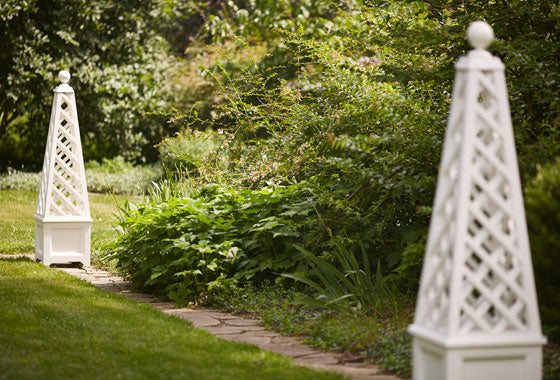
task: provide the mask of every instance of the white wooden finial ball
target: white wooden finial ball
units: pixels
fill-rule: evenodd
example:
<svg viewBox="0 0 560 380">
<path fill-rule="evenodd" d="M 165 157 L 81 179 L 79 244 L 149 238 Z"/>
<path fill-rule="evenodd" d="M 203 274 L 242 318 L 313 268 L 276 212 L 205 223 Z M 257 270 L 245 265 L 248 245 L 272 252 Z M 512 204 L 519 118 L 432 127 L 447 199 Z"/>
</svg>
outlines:
<svg viewBox="0 0 560 380">
<path fill-rule="evenodd" d="M 467 32 L 467 37 L 470 43 L 474 48 L 479 49 L 484 49 L 488 47 L 492 42 L 494 38 L 494 34 L 493 30 L 489 24 L 483 21 L 475 21 L 468 27 Z"/>
<path fill-rule="evenodd" d="M 58 77 L 61 82 L 65 84 L 66 83 L 70 80 L 71 75 L 70 74 L 67 70 L 63 70 L 59 72 Z"/>
</svg>

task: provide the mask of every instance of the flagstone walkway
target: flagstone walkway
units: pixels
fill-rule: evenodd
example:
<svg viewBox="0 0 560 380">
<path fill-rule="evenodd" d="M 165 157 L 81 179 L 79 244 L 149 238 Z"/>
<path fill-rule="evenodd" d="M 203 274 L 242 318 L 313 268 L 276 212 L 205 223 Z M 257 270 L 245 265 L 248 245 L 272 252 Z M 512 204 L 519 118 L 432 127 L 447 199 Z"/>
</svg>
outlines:
<svg viewBox="0 0 560 380">
<path fill-rule="evenodd" d="M 124 279 L 107 271 L 92 267 L 87 268 L 67 267 L 60 266 L 58 269 L 89 282 L 103 290 L 122 295 L 140 302 L 146 303 L 164 313 L 174 315 L 190 322 L 196 327 L 207 331 L 221 338 L 232 341 L 253 344 L 263 349 L 275 352 L 292 358 L 296 364 L 311 367 L 315 369 L 334 371 L 356 380 L 401 380 L 398 377 L 381 373 L 378 366 L 364 363 L 351 356 L 344 354 L 320 351 L 300 343 L 298 339 L 294 337 L 281 336 L 277 333 L 265 330 L 260 320 L 244 318 L 216 310 L 209 309 L 177 308 L 174 302 L 163 301 L 152 295 L 132 291 Z M 24 255 L 32 259 L 32 255 Z M 9 255 L 0 255 L 1 258 Z"/>
</svg>

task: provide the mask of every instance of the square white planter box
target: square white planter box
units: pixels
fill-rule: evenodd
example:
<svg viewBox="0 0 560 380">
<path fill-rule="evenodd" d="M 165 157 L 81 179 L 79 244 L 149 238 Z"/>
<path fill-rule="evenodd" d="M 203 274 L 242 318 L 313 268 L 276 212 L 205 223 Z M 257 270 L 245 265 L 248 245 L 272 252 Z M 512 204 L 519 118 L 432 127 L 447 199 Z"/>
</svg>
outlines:
<svg viewBox="0 0 560 380">
<path fill-rule="evenodd" d="M 523 380 L 532 379 L 541 380 L 542 347 L 543 341 L 520 343 L 508 342 L 494 347 L 483 339 L 479 347 L 470 346 L 447 347 L 443 344 L 415 335 L 413 342 L 414 361 L 413 366 L 414 380 L 443 380 L 447 379 L 460 380 Z"/>
<path fill-rule="evenodd" d="M 85 266 L 90 266 L 91 224 L 92 220 L 88 218 L 81 220 L 66 221 L 62 220 L 52 220 L 55 218 L 50 218 L 50 220 L 44 220 L 39 217 L 35 216 L 35 258 L 47 266 L 55 264 L 81 263 Z"/>
</svg>

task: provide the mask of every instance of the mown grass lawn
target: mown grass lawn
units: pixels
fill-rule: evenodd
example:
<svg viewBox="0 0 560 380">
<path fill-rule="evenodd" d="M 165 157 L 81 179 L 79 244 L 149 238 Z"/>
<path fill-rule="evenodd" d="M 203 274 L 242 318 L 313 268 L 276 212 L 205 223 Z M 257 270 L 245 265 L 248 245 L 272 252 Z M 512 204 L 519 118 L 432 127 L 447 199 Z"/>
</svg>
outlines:
<svg viewBox="0 0 560 380">
<path fill-rule="evenodd" d="M 0 378 L 5 379 L 232 379 L 343 379 L 340 375 L 324 372 L 316 372 L 307 368 L 295 366 L 290 359 L 248 345 L 223 341 L 201 330 L 194 329 L 189 323 L 123 297 L 99 290 L 92 285 L 53 268 L 48 268 L 25 259 L 0 259 Z"/>
<path fill-rule="evenodd" d="M 28 253 L 33 252 L 35 239 L 34 232 L 35 226 L 33 216 L 35 212 L 38 193 L 34 191 L 10 190 L 0 190 L 0 253 Z M 89 200 L 92 219 L 92 257 L 95 261 L 98 251 L 106 244 L 111 241 L 115 235 L 112 223 L 115 219 L 114 214 L 116 210 L 115 201 L 119 206 L 132 196 L 100 194 L 89 196 Z"/>
</svg>

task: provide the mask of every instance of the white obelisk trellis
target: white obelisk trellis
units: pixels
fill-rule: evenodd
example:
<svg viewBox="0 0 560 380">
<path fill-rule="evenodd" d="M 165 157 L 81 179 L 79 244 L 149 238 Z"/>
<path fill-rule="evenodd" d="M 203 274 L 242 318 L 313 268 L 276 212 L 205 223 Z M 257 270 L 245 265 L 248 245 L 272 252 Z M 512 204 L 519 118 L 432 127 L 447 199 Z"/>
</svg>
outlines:
<svg viewBox="0 0 560 380">
<path fill-rule="evenodd" d="M 36 222 L 35 257 L 44 264 L 80 262 L 86 266 L 90 265 L 90 242 L 91 222 L 84 166 L 82 153 L 74 91 L 67 83 L 71 77 L 67 70 L 59 72 L 59 79 L 63 83 L 54 89 L 54 97 L 43 166 L 36 213 L 34 217 Z"/>
<path fill-rule="evenodd" d="M 468 37 L 475 49 L 457 62 L 453 97 L 438 181 L 414 322 L 408 329 L 413 336 L 414 363 L 413 374 L 415 380 L 484 380 L 513 379 L 541 380 L 542 345 L 546 342 L 541 332 L 519 174 L 506 89 L 503 63 L 484 49 L 492 42 L 493 32 L 488 24 L 478 21 L 469 26 Z"/>
</svg>

